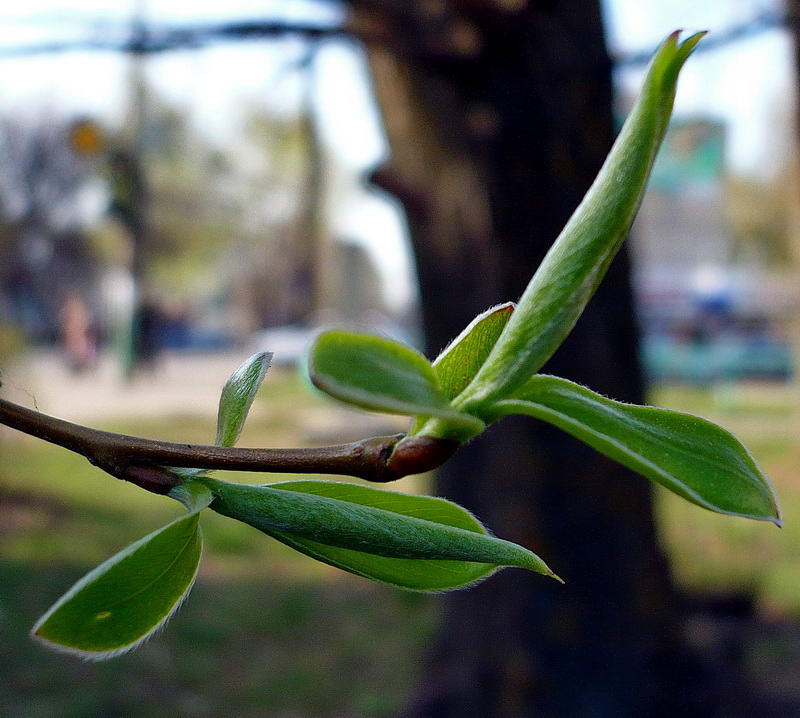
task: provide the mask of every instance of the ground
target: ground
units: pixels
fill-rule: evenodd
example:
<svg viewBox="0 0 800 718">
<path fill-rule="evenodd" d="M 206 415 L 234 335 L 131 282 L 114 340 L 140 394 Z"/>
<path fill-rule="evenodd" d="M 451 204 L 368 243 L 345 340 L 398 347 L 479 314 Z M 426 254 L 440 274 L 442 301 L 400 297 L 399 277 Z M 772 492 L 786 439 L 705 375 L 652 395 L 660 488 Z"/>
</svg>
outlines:
<svg viewBox="0 0 800 718">
<path fill-rule="evenodd" d="M 203 519 L 207 545 L 198 585 L 168 628 L 132 655 L 102 664 L 86 664 L 47 652 L 26 636 L 33 621 L 86 570 L 179 512 L 179 505 L 108 477 L 74 454 L 4 430 L 0 434 L 0 676 L 0 715 L 14 718 L 171 715 L 196 717 L 229 715 L 298 718 L 392 715 L 420 675 L 420 657 L 436 623 L 437 598 L 392 590 L 311 561 L 246 526 L 211 514 Z M 800 441 L 797 388 L 783 385 L 731 385 L 713 391 L 672 388 L 655 392 L 655 403 L 694 411 L 716 420 L 742 437 L 775 482 L 782 499 L 787 528 L 717 516 L 658 491 L 660 531 L 691 614 L 686 629 L 701 669 L 723 681 L 740 673 L 715 674 L 718 665 L 737 666 L 762 697 L 756 707 L 737 703 L 742 687 L 730 691 L 732 703 L 725 716 L 800 714 L 800 566 L 796 548 L 800 543 Z M 141 376 L 129 387 L 121 387 L 110 363 L 94 376 L 73 377 L 53 355 L 35 355 L 4 371 L 4 395 L 52 414 L 98 427 L 175 440 L 208 441 L 213 435 L 218 390 L 243 356 L 168 357 L 154 373 Z M 322 444 L 401 430 L 405 423 L 332 405 L 287 369 L 269 375 L 241 444 L 270 446 Z M 391 489 L 424 491 L 425 479 L 409 479 Z M 237 475 L 237 480 L 274 480 L 256 475 Z"/>
</svg>

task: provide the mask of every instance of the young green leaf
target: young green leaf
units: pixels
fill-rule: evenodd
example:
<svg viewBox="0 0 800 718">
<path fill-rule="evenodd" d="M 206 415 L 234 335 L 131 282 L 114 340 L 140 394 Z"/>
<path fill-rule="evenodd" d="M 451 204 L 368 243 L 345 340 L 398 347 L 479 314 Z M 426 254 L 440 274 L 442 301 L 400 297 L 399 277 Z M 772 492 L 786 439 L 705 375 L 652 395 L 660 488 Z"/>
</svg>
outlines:
<svg viewBox="0 0 800 718">
<path fill-rule="evenodd" d="M 494 418 L 509 414 L 527 414 L 554 424 L 602 453 L 696 504 L 716 512 L 781 523 L 777 499 L 770 483 L 747 450 L 732 434 L 707 420 L 685 413 L 652 407 L 631 405 L 611 400 L 565 379 L 546 375 L 536 375 L 516 391 L 514 398 L 499 401 L 489 410 Z"/>
<path fill-rule="evenodd" d="M 503 566 L 517 566 L 550 576 L 555 576 L 539 557 L 521 546 L 489 535 L 473 516 L 460 507 L 442 499 L 404 495 L 352 484 L 314 481 L 297 481 L 261 486 L 234 484 L 203 478 L 204 482 L 217 497 L 210 507 L 222 514 L 249 524 L 312 557 L 361 576 L 416 590 L 446 590 L 467 585 Z"/>
<path fill-rule="evenodd" d="M 182 486 L 180 500 L 191 507 L 190 512 L 129 546 L 87 574 L 47 611 L 32 629 L 32 635 L 50 647 L 89 660 L 102 660 L 126 653 L 146 640 L 175 612 L 190 590 L 197 572 L 202 546 L 201 532 L 198 524 L 199 512 L 210 503 L 213 497 L 210 491 L 199 483 Z"/>
<path fill-rule="evenodd" d="M 223 388 L 219 402 L 215 444 L 222 446 L 234 446 L 240 435 L 255 397 L 270 366 L 273 354 L 268 352 L 255 354 L 245 361 L 231 376 Z M 168 469 L 186 481 L 209 472 L 203 469 L 184 467 L 169 467 Z"/>
<path fill-rule="evenodd" d="M 433 367 L 445 396 L 451 400 L 464 390 L 485 361 L 514 310 L 514 303 L 509 302 L 492 307 L 475 317 L 470 323 L 439 355 L 433 363 Z M 418 416 L 408 434 L 414 434 L 420 431 L 430 417 Z"/>
<path fill-rule="evenodd" d="M 222 446 L 233 446 L 239 438 L 252 403 L 270 365 L 272 358 L 272 353 L 257 353 L 244 362 L 231 376 L 223 388 L 219 404 L 217 425 L 216 444 Z"/>
<path fill-rule="evenodd" d="M 454 402 L 454 406 L 470 413 L 480 414 L 480 409 L 506 397 L 538 370 L 568 335 L 599 284 L 622 243 L 638 209 L 654 159 L 665 133 L 674 98 L 679 70 L 704 33 L 697 33 L 680 43 L 676 32 L 661 44 L 650 65 L 642 92 L 594 183 L 537 270 L 490 355 L 470 384 Z"/>
<path fill-rule="evenodd" d="M 408 346 L 377 336 L 333 330 L 318 335 L 310 353 L 309 370 L 312 382 L 319 388 L 337 399 L 368 409 L 403 415 L 426 415 L 440 417 L 457 426 L 479 432 L 484 426 L 480 420 L 455 410 L 442 390 L 434 369 L 425 357 Z"/>
<path fill-rule="evenodd" d="M 453 399 L 464 390 L 484 363 L 512 315 L 515 307 L 511 301 L 493 307 L 475 317 L 470 323 L 439 355 L 433 363 L 433 366 L 443 391 L 448 399 Z"/>
<path fill-rule="evenodd" d="M 463 587 L 485 578 L 498 569 L 497 565 L 475 562 L 420 559 L 390 558 L 360 551 L 323 544 L 288 533 L 274 532 L 274 537 L 299 551 L 323 562 L 364 577 L 412 590 L 441 591 Z M 393 492 L 379 491 L 365 486 L 336 482 L 310 481 L 292 481 L 271 485 L 282 490 L 303 492 L 375 507 L 487 535 L 486 529 L 465 509 L 443 499 L 424 496 L 409 496 Z"/>
</svg>

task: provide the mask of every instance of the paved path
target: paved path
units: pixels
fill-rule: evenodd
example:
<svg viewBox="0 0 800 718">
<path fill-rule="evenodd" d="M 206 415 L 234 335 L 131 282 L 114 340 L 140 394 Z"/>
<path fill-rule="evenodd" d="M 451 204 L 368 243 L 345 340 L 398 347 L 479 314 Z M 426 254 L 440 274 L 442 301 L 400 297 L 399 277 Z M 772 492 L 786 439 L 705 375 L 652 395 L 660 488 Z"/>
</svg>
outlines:
<svg viewBox="0 0 800 718">
<path fill-rule="evenodd" d="M 235 353 L 200 355 L 166 355 L 155 371 L 138 377 L 130 383 L 122 381 L 119 369 L 112 359 L 103 359 L 95 370 L 82 374 L 71 373 L 58 353 L 32 353 L 4 370 L 3 394 L 10 400 L 68 420 L 84 422 L 103 418 L 131 416 L 148 417 L 167 416 L 171 414 L 210 416 L 215 415 L 220 391 L 231 372 L 246 358 L 243 354 Z"/>
<path fill-rule="evenodd" d="M 129 383 L 123 382 L 117 362 L 110 358 L 103 359 L 96 368 L 84 374 L 75 374 L 69 371 L 61 356 L 53 351 L 30 354 L 13 364 L 3 368 L 3 397 L 20 404 L 63 419 L 92 426 L 119 419 L 155 419 L 169 417 L 198 417 L 213 424 L 216 415 L 220 391 L 233 370 L 247 357 L 246 352 L 165 355 L 155 371 L 141 375 Z M 320 398 L 285 410 L 286 423 L 300 433 L 304 442 L 321 443 L 336 443 L 358 439 L 368 435 L 389 434 L 405 430 L 407 419 L 363 412 Z M 256 402 L 251 415 L 256 419 L 269 408 Z M 292 371 L 287 368 L 272 368 L 271 373 Z"/>
</svg>

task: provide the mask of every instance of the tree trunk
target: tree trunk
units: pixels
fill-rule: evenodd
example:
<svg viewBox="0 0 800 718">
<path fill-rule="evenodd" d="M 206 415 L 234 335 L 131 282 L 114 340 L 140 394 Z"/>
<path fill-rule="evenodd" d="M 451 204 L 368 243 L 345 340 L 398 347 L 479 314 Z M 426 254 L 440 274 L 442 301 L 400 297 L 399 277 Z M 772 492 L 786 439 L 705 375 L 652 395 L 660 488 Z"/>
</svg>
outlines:
<svg viewBox="0 0 800 718">
<path fill-rule="evenodd" d="M 517 297 L 598 171 L 613 139 L 611 66 L 606 52 L 598 3 L 583 0 L 408 2 L 354 2 L 353 26 L 379 33 L 388 43 L 368 50 L 375 86 L 392 151 L 390 164 L 375 172 L 376 183 L 398 196 L 406 208 L 418 264 L 424 325 L 430 354 L 435 354 L 478 312 L 496 303 Z M 656 716 L 679 708 L 662 690 L 675 630 L 668 570 L 656 543 L 649 483 L 558 431 L 529 419 L 510 419 L 469 445 L 439 472 L 439 492 L 468 507 L 501 536 L 536 550 L 566 581 L 565 587 L 523 571 L 507 570 L 476 588 L 443 596 L 443 623 L 423 684 L 405 715 L 450 718 L 532 716 Z M 641 402 L 643 393 L 625 254 L 618 258 L 574 332 L 544 370 L 577 381 L 620 400 Z"/>
</svg>

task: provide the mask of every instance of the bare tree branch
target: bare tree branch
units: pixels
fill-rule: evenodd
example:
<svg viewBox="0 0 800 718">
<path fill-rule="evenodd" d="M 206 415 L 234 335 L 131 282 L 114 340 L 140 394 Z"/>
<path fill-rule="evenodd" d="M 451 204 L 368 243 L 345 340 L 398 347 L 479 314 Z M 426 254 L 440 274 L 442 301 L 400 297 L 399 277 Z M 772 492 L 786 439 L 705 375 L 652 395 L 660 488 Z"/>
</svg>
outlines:
<svg viewBox="0 0 800 718">
<path fill-rule="evenodd" d="M 406 475 L 428 471 L 440 465 L 451 456 L 458 446 L 456 442 L 420 437 L 405 438 L 403 434 L 370 438 L 347 444 L 314 448 L 271 449 L 261 448 L 239 448 L 167 442 L 102 431 L 64 421 L 0 399 L 0 424 L 60 446 L 82 455 L 95 465 L 117 478 L 129 481 L 151 492 L 165 494 L 183 480 L 167 467 L 177 467 L 287 473 L 322 473 L 354 476 L 374 482 L 394 481 Z"/>
</svg>

